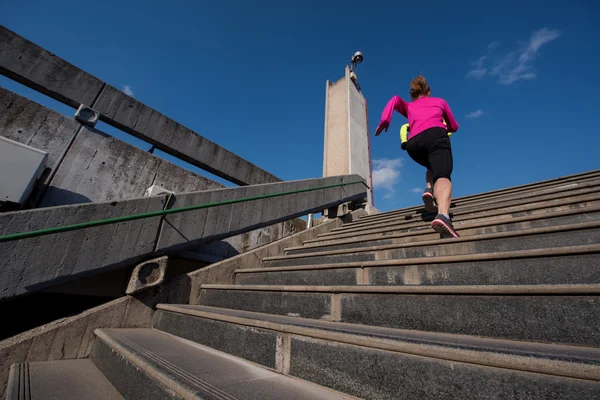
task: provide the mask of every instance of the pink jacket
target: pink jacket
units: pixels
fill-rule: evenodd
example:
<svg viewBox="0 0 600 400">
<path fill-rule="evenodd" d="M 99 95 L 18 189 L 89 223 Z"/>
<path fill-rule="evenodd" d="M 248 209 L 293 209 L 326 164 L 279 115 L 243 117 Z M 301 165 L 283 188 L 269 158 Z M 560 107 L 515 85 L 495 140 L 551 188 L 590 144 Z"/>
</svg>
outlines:
<svg viewBox="0 0 600 400">
<path fill-rule="evenodd" d="M 394 109 L 408 119 L 410 130 L 409 139 L 422 132 L 430 128 L 437 127 L 444 128 L 451 132 L 456 132 L 459 127 L 447 103 L 444 99 L 431 97 L 423 97 L 412 102 L 407 102 L 398 96 L 393 96 L 386 106 L 382 114 L 380 125 L 385 129 L 389 127 Z M 449 124 L 444 126 L 444 120 Z"/>
</svg>

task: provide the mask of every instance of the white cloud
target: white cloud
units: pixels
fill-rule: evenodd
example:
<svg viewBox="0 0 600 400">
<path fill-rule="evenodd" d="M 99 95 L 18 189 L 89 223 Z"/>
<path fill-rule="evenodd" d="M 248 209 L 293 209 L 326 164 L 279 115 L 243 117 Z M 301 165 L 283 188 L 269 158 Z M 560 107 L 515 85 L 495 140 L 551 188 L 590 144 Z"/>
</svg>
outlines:
<svg viewBox="0 0 600 400">
<path fill-rule="evenodd" d="M 416 193 L 418 194 L 423 192 L 425 190 L 422 188 L 414 188 L 410 190 L 412 193 Z"/>
<path fill-rule="evenodd" d="M 122 87 L 122 91 L 127 95 L 133 97 L 134 97 L 134 93 L 131 86 L 129 85 L 123 85 Z"/>
<path fill-rule="evenodd" d="M 473 78 L 478 80 L 483 78 L 487 73 L 487 69 L 485 68 L 484 67 L 484 63 L 488 56 L 484 55 L 479 58 L 479 59 L 472 63 L 473 69 L 471 70 L 467 73 L 467 77 Z"/>
<path fill-rule="evenodd" d="M 399 159 L 379 159 L 373 160 L 373 164 L 374 168 L 372 178 L 374 187 L 384 189 L 387 191 L 383 198 L 388 199 L 392 198 L 395 191 L 394 186 L 398 183 L 401 174 L 399 170 L 403 164 L 403 160 L 398 158 Z"/>
<path fill-rule="evenodd" d="M 487 73 L 487 69 L 485 68 L 477 68 L 468 72 L 467 75 L 468 78 L 473 78 L 479 80 L 483 78 Z"/>
<path fill-rule="evenodd" d="M 496 41 L 491 42 L 487 47 L 488 50 L 493 50 L 501 46 L 501 42 L 496 40 Z"/>
<path fill-rule="evenodd" d="M 522 80 L 531 80 L 536 78 L 537 74 L 536 69 L 532 65 L 540 48 L 545 45 L 557 39 L 561 35 L 560 31 L 543 28 L 533 32 L 529 40 L 524 42 L 520 42 L 517 49 L 496 55 L 495 51 L 500 47 L 500 42 L 494 41 L 487 46 L 486 54 L 471 63 L 472 68 L 466 75 L 467 78 L 480 79 L 489 76 L 496 78 L 499 84 L 509 85 Z"/>
<path fill-rule="evenodd" d="M 478 109 L 467 114 L 466 117 L 468 119 L 475 119 L 480 117 L 484 114 L 483 110 L 479 109 Z"/>
</svg>

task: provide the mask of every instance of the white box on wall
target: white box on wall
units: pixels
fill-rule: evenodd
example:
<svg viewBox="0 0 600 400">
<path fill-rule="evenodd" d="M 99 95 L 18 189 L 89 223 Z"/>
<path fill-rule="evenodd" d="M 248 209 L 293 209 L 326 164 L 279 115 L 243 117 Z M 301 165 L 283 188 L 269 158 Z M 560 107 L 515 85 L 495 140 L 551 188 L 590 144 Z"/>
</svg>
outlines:
<svg viewBox="0 0 600 400">
<path fill-rule="evenodd" d="M 0 136 L 0 202 L 9 202 L 22 205 L 26 202 L 32 191 L 37 180 L 43 172 L 49 155 L 45 152 L 12 140 Z"/>
<path fill-rule="evenodd" d="M 163 194 L 175 194 L 174 192 L 166 189 L 160 186 L 154 185 L 153 185 L 147 189 L 145 193 L 145 196 L 157 196 Z"/>
</svg>

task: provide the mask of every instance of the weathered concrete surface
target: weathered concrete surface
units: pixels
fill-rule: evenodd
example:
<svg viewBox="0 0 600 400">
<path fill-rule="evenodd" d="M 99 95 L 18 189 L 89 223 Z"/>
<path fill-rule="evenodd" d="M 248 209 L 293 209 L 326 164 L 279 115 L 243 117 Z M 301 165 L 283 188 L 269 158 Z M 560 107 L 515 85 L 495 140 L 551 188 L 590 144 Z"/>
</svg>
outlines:
<svg viewBox="0 0 600 400">
<path fill-rule="evenodd" d="M 291 220 L 268 226 L 245 233 L 203 245 L 191 251 L 204 255 L 217 257 L 221 259 L 228 258 L 273 242 L 306 229 L 306 221 L 299 219 Z"/>
<path fill-rule="evenodd" d="M 103 86 L 103 82 L 53 54 L 43 49 L 0 25 L 0 73 L 18 82 L 28 86 L 60 101 L 74 108 L 78 108 L 80 104 L 91 105 Z"/>
<path fill-rule="evenodd" d="M 52 400 L 78 399 L 93 400 L 125 400 L 95 366 L 91 360 L 65 360 L 59 361 L 25 363 L 16 365 L 12 368 L 11 375 L 12 381 L 6 399 L 11 400 L 33 400 L 37 399 Z M 24 387 L 29 392 L 24 392 Z"/>
<path fill-rule="evenodd" d="M 317 319 L 324 319 L 349 323 L 414 330 L 490 337 L 497 338 L 597 347 L 600 343 L 600 329 L 594 321 L 600 316 L 600 308 L 595 294 L 585 294 L 580 285 L 572 285 L 567 289 L 562 285 L 551 287 L 537 285 L 493 286 L 484 285 L 467 287 L 463 286 L 428 287 L 430 292 L 425 293 L 427 287 L 385 287 L 389 292 L 383 293 L 383 287 L 363 286 L 334 287 L 322 286 L 263 286 L 203 285 L 200 302 L 205 306 Z M 511 290 L 518 287 L 510 294 L 499 294 L 500 289 Z M 555 291 L 551 295 L 542 290 Z M 468 295 L 459 292 L 469 290 Z"/>
<path fill-rule="evenodd" d="M 350 142 L 348 132 L 348 106 L 347 87 L 346 76 L 336 82 L 330 83 L 329 80 L 326 84 L 326 100 L 325 123 L 323 176 L 339 175 L 349 170 L 349 148 Z"/>
<path fill-rule="evenodd" d="M 559 227 L 566 225 L 582 223 L 600 220 L 600 201 L 598 204 L 587 207 L 575 207 L 555 212 L 540 213 L 519 217 L 490 220 L 472 223 L 468 221 L 460 224 L 454 223 L 455 228 L 460 232 L 461 237 L 481 235 L 505 232 L 515 232 L 521 230 L 541 228 L 554 226 Z M 422 224 L 415 226 L 419 229 L 400 228 L 396 231 L 379 233 L 376 228 L 354 231 L 353 236 L 343 237 L 339 239 L 334 236 L 324 238 L 323 242 L 300 248 L 287 250 L 285 255 L 290 255 L 332 250 L 349 249 L 360 247 L 379 246 L 400 243 L 415 242 L 439 239 L 439 235 L 434 234 L 428 225 Z M 341 235 L 344 231 L 337 231 Z M 384 223 L 380 226 L 388 225 Z"/>
<path fill-rule="evenodd" d="M 309 192 L 296 193 L 278 197 L 254 200 L 242 203 L 226 205 L 174 214 L 165 217 L 156 251 L 172 252 L 188 247 L 194 247 L 208 241 L 216 240 L 227 235 L 233 235 L 322 210 L 344 202 L 359 200 L 366 196 L 366 187 L 360 183 L 341 187 L 332 187 Z M 272 194 L 285 193 L 304 189 L 343 183 L 362 182 L 362 178 L 356 175 L 285 182 L 281 183 L 258 185 L 247 187 L 222 189 L 205 192 L 190 193 L 177 196 L 172 208 L 184 207 L 192 205 L 222 202 L 242 198 L 250 198 Z"/>
<path fill-rule="evenodd" d="M 367 120 L 366 101 L 350 78 L 350 71 L 346 66 L 344 78 L 332 83 L 327 81 L 326 88 L 324 160 L 323 176 L 330 176 L 352 174 L 359 174 L 370 185 L 370 173 Z M 368 205 L 372 204 L 372 192 L 368 190 Z"/>
<path fill-rule="evenodd" d="M 0 87 L 0 135 L 4 137 L 44 151 L 48 153 L 47 167 L 40 180 L 42 187 L 48 183 L 49 173 L 57 168 L 62 155 L 67 149 L 70 142 L 76 134 L 79 123 L 47 108 L 41 106 L 21 96 Z M 35 193 L 32 197 L 36 197 Z"/>
<path fill-rule="evenodd" d="M 189 342 L 153 329 L 103 329 L 96 332 L 98 337 L 92 352 L 92 360 L 119 392 L 129 399 L 159 400 L 200 399 L 212 399 L 279 400 L 284 399 L 307 400 L 349 400 L 355 398 L 274 372 L 210 349 L 200 347 Z"/>
<path fill-rule="evenodd" d="M 277 332 L 271 330 L 259 329 L 255 327 L 236 326 L 226 322 L 209 319 L 191 317 L 179 313 L 163 311 L 158 311 L 155 316 L 153 323 L 153 328 L 212 348 L 256 363 L 274 369 L 276 368 Z"/>
<path fill-rule="evenodd" d="M 344 294 L 341 299 L 341 322 L 356 323 L 437 332 L 455 333 L 541 342 L 572 344 L 596 347 L 600 344 L 600 330 L 596 321 L 600 314 L 600 306 L 595 295 L 550 296 L 538 295 L 487 296 L 483 295 L 466 296 L 462 295 L 389 295 L 367 294 Z"/>
<path fill-rule="evenodd" d="M 596 252 L 585 254 L 576 253 L 561 255 L 549 254 L 545 256 L 541 253 L 535 256 L 523 254 L 520 259 L 514 256 L 503 259 L 489 259 L 490 254 L 481 254 L 480 258 L 450 261 L 447 257 L 421 259 L 419 263 L 411 263 L 411 260 L 394 260 L 398 265 L 392 262 L 379 264 L 362 262 L 351 264 L 347 263 L 323 265 L 312 269 L 304 269 L 300 267 L 282 270 L 263 268 L 257 268 L 253 270 L 242 270 L 236 276 L 236 284 L 245 285 L 423 285 L 507 285 L 562 284 L 579 284 L 600 283 L 600 245 Z"/>
<path fill-rule="evenodd" d="M 365 194 L 364 188 L 358 176 L 346 176 L 261 185 L 265 193 L 276 194 L 288 192 L 301 186 L 315 188 L 342 182 L 353 183 L 345 187 L 334 187 L 264 199 L 173 214 L 163 217 L 155 217 L 8 242 L 0 243 L 0 251 L 4 256 L 0 261 L 0 266 L 5 272 L 0 278 L 0 299 L 5 299 L 52 286 L 83 275 L 90 275 L 130 266 L 159 254 L 172 254 L 178 251 L 196 248 L 201 244 L 247 232 L 297 217 L 332 205 L 363 198 Z M 166 195 L 118 202 L 56 207 L 0 214 L 0 234 L 8 234 L 93 221 L 160 210 L 165 206 Z M 243 198 L 254 186 L 190 193 L 176 196 L 176 201 L 171 203 L 169 209 Z M 256 210 L 262 210 L 258 219 L 255 212 L 247 212 L 249 206 Z"/>
<path fill-rule="evenodd" d="M 544 375 L 501 368 L 484 367 L 472 364 L 411 355 L 300 337 L 293 335 L 291 344 L 292 352 L 290 370 L 291 375 L 363 398 L 394 400 L 407 399 L 508 399 L 519 398 L 520 393 L 529 399 L 596 399 L 600 392 L 600 386 L 598 382 Z"/>
<path fill-rule="evenodd" d="M 558 248 L 567 248 L 571 246 L 592 245 L 600 242 L 600 223 L 594 221 L 585 223 L 529 229 L 527 230 L 503 232 L 477 236 L 468 236 L 447 240 L 434 240 L 400 243 L 376 247 L 358 247 L 338 250 L 324 251 L 270 258 L 265 260 L 264 266 L 275 267 L 360 261 L 390 260 L 395 259 L 445 256 L 464 254 L 489 253 L 524 250 L 543 249 L 551 247 Z"/>
<path fill-rule="evenodd" d="M 36 45 L 4 27 L 0 25 L 0 73 L 14 80 L 41 92 L 76 109 L 82 104 L 90 107 L 99 112 L 101 120 L 152 144 L 157 148 L 230 181 L 241 185 L 277 182 L 281 180 L 253 164 L 183 126 L 62 59 Z"/>
<path fill-rule="evenodd" d="M 157 185 L 178 193 L 224 188 L 223 185 L 189 171 L 85 125 L 78 132 L 79 123 L 74 120 L 5 89 L 0 87 L 0 135 L 34 147 L 49 153 L 48 168 L 36 190 L 35 198 L 40 196 L 48 183 L 48 187 L 39 205 L 44 207 L 97 202 L 119 201 L 142 197 L 149 186 Z M 302 220 L 291 220 L 225 239 L 221 242 L 204 245 L 196 251 L 206 254 L 229 257 L 276 240 L 306 228 Z M 56 172 L 51 183 L 47 182 L 50 172 Z M 67 154 L 62 157 L 72 139 L 74 141 Z"/>
<path fill-rule="evenodd" d="M 180 193 L 223 188 L 221 184 L 200 176 L 92 128 L 83 125 L 81 130 L 59 168 L 40 204 L 43 207 L 79 203 L 82 196 L 93 202 L 115 201 L 143 197 L 147 188 L 154 185 L 162 186 L 176 193 Z"/>
<path fill-rule="evenodd" d="M 275 289 L 271 291 L 217 290 L 203 290 L 201 296 L 201 304 L 206 306 L 215 307 L 226 308 L 270 314 L 293 316 L 301 318 L 324 319 L 331 320 L 332 298 L 331 294 L 327 293 L 281 292 Z"/>
<path fill-rule="evenodd" d="M 127 296 L 69 318 L 48 324 L 0 342 L 0 397 L 5 394 L 9 368 L 14 363 L 23 362 L 83 358 L 88 357 L 94 339 L 93 333 L 96 328 L 150 327 L 154 311 L 154 306 L 159 303 L 183 303 L 198 304 L 201 284 L 210 283 L 234 284 L 234 270 L 259 265 L 263 257 L 281 254 L 286 247 L 301 245 L 304 240 L 314 238 L 318 235 L 342 224 L 342 220 L 336 219 L 242 254 L 166 282 L 158 288 L 153 288 L 133 296 Z M 366 215 L 362 209 L 349 216 L 344 217 L 344 221 L 349 222 L 361 215 Z"/>
<path fill-rule="evenodd" d="M 156 259 L 149 260 L 138 265 L 133 269 L 129 283 L 125 293 L 130 295 L 152 287 L 157 286 L 163 283 L 167 272 L 168 262 L 168 256 L 164 256 Z"/>
<path fill-rule="evenodd" d="M 348 111 L 349 159 L 350 167 L 348 173 L 361 175 L 371 186 L 371 173 L 369 143 L 369 135 L 367 123 L 367 113 L 366 100 L 353 82 L 349 79 L 348 86 Z M 369 193 L 369 204 L 373 204 L 371 190 Z"/>
<path fill-rule="evenodd" d="M 43 184 L 50 184 L 40 203 L 42 207 L 93 202 L 117 201 L 142 197 L 146 189 L 153 184 L 163 186 L 172 191 L 179 193 L 220 188 L 225 186 L 193 173 L 92 128 L 83 125 L 78 132 L 78 122 L 5 89 L 0 88 L 0 135 L 49 153 L 48 170 L 44 177 Z M 46 181 L 50 171 L 54 171 L 55 175 L 51 182 Z M 62 160 L 62 156 L 73 139 L 75 140 Z"/>
<path fill-rule="evenodd" d="M 134 264 L 155 251 L 156 236 L 161 224 L 160 216 L 144 219 L 25 239 L 9 242 L 0 243 L 0 269 L 4 272 L 0 278 L 0 298 L 4 299 L 34 291 L 66 281 L 80 275 L 109 270 Z M 162 210 L 165 204 L 166 196 L 159 196 L 121 202 L 91 204 L 46 208 L 0 214 L 0 233 L 4 235 L 8 234 L 98 220 L 120 216 Z"/>
<path fill-rule="evenodd" d="M 259 353 L 269 353 L 269 347 L 274 345 L 264 338 L 268 332 L 279 333 L 278 340 L 293 337 L 308 337 L 337 346 L 361 346 L 355 350 L 368 352 L 375 349 L 394 352 L 398 362 L 402 362 L 403 354 L 467 363 L 477 367 L 490 367 L 573 378 L 600 381 L 600 351 L 596 348 L 573 346 L 561 346 L 522 341 L 499 340 L 467 335 L 453 335 L 430 332 L 396 329 L 301 318 L 195 305 L 161 304 L 154 320 L 154 328 L 203 344 L 220 341 L 225 335 L 229 338 L 222 351 L 247 359 L 249 347 Z M 285 346 L 279 351 L 284 365 L 294 362 L 293 358 L 303 356 L 294 352 L 294 346 Z M 369 365 L 360 362 L 351 364 L 368 373 Z M 271 359 L 255 361 L 265 365 Z M 280 369 L 277 362 L 279 372 L 287 373 L 285 367 Z M 245 350 L 238 343 L 245 343 Z M 253 337 L 253 333 L 264 333 Z"/>
</svg>

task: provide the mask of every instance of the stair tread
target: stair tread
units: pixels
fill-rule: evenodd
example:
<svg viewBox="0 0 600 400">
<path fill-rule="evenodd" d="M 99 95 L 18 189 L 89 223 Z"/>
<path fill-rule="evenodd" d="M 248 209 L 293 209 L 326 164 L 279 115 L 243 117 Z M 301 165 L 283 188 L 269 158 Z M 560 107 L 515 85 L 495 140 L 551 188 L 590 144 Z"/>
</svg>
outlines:
<svg viewBox="0 0 600 400">
<path fill-rule="evenodd" d="M 307 399 L 350 399 L 354 398 L 308 382 L 282 375 L 244 360 L 153 329 L 101 329 L 96 332 L 99 337 L 110 346 L 114 348 L 139 368 L 147 372 L 184 398 L 198 398 L 233 399 L 237 398 L 252 399 L 281 399 L 285 398 L 302 400 Z"/>
<path fill-rule="evenodd" d="M 576 186 L 570 190 L 542 194 L 532 197 L 527 197 L 503 199 L 495 201 L 480 202 L 456 204 L 453 199 L 450 211 L 450 213 L 456 216 L 467 216 L 470 214 L 485 212 L 490 212 L 497 213 L 505 209 L 514 208 L 527 208 L 532 204 L 536 205 L 541 203 L 552 202 L 568 202 L 571 198 L 589 196 L 595 196 L 600 190 L 600 183 L 594 183 L 594 185 L 584 185 Z M 414 207 L 414 209 L 402 209 L 388 212 L 384 214 L 367 215 L 359 218 L 346 226 L 370 224 L 396 220 L 409 222 L 412 220 L 425 216 L 435 216 L 435 213 L 425 212 L 424 205 Z M 335 230 L 344 230 L 343 226 Z"/>
<path fill-rule="evenodd" d="M 518 220 L 541 219 L 548 217 L 564 215 L 578 214 L 596 211 L 600 208 L 596 205 L 575 207 L 554 211 L 546 212 L 545 209 L 556 207 L 554 204 L 542 207 L 522 209 L 514 212 L 528 212 L 537 210 L 537 212 L 517 217 L 511 216 L 512 212 L 501 209 L 500 211 L 487 214 L 482 212 L 463 214 L 452 213 L 453 217 L 454 225 L 483 224 L 488 225 L 498 223 L 504 223 L 504 221 Z M 319 235 L 319 237 L 328 237 L 359 232 L 367 232 L 385 227 L 420 228 L 426 227 L 434 218 L 433 213 L 428 220 L 422 219 L 396 219 L 380 221 L 376 223 L 355 225 L 351 223 L 333 229 L 328 233 Z M 587 199 L 579 202 L 558 205 L 561 206 L 586 204 L 600 199 L 600 192 L 591 200 Z"/>
<path fill-rule="evenodd" d="M 7 400 L 35 399 L 54 400 L 75 399 L 98 400 L 117 400 L 123 398 L 107 379 L 89 359 L 74 360 L 48 361 L 16 364 L 12 367 Z M 21 390 L 10 390 L 11 386 L 17 383 L 13 380 L 21 380 Z"/>
<path fill-rule="evenodd" d="M 458 285 L 436 286 L 407 285 L 399 286 L 353 285 L 247 285 L 223 284 L 203 284 L 200 289 L 209 290 L 227 290 L 283 292 L 313 292 L 336 293 L 364 293 L 431 294 L 454 294 L 519 295 L 551 295 L 600 294 L 600 284 L 552 284 L 530 285 Z"/>
<path fill-rule="evenodd" d="M 330 263 L 275 267 L 261 267 L 236 269 L 233 273 L 248 273 L 282 271 L 291 271 L 317 269 L 369 267 L 386 267 L 402 265 L 450 263 L 470 261 L 474 261 L 531 258 L 562 256 L 587 254 L 600 252 L 600 244 L 594 245 L 585 245 L 524 250 L 489 253 L 461 254 L 460 255 L 438 256 L 370 261 L 365 261 L 338 263 Z"/>
<path fill-rule="evenodd" d="M 460 229 L 466 229 L 470 227 L 496 225 L 526 221 L 541 220 L 570 215 L 592 213 L 598 211 L 599 206 L 591 206 L 593 207 L 557 211 L 545 213 L 538 213 L 517 217 L 512 216 L 493 219 L 486 219 L 482 221 L 463 219 L 456 222 L 455 226 L 460 232 Z M 403 223 L 394 223 L 386 222 L 374 227 L 368 227 L 366 228 L 358 227 L 351 229 L 320 234 L 317 240 L 328 240 L 345 238 L 349 238 L 361 235 L 391 232 L 409 228 L 415 231 L 429 228 L 428 224 L 435 219 L 432 217 L 430 221 L 422 221 L 409 224 Z"/>
<path fill-rule="evenodd" d="M 366 229 L 360 231 L 325 237 L 321 235 L 318 240 L 305 241 L 303 246 L 296 246 L 283 249 L 285 252 L 315 248 L 321 248 L 334 245 L 339 245 L 381 240 L 393 239 L 424 235 L 434 233 L 428 224 L 412 227 L 407 231 L 405 226 L 400 232 L 393 228 L 393 225 L 382 224 L 382 226 L 376 229 Z M 588 214 L 600 211 L 600 206 L 593 207 L 560 211 L 517 217 L 501 218 L 501 219 L 459 223 L 453 224 L 458 231 L 477 228 L 508 225 L 541 220 L 542 221 L 556 218 L 573 216 L 581 214 Z M 473 237 L 478 235 L 467 235 L 466 237 Z M 558 226 L 568 226 L 568 224 L 557 225 Z M 394 232 L 390 234 L 384 234 L 387 232 Z M 516 232 L 520 230 L 513 230 L 512 232 Z M 369 238 L 368 235 L 374 235 Z"/>
<path fill-rule="evenodd" d="M 454 198 L 453 201 L 473 201 L 505 195 L 505 194 L 516 193 L 542 188 L 542 190 L 553 187 L 557 187 L 590 180 L 598 177 L 600 170 L 595 170 L 588 172 L 566 176 L 520 185 L 469 195 Z M 421 205 L 416 205 L 399 209 L 361 217 L 360 219 L 369 219 L 380 216 L 393 214 L 394 213 L 413 211 L 424 207 Z"/>
<path fill-rule="evenodd" d="M 529 196 L 534 199 L 549 196 L 567 197 L 568 192 L 574 191 L 583 190 L 587 193 L 591 193 L 597 191 L 597 189 L 589 189 L 599 185 L 598 175 L 587 179 L 536 189 L 535 193 L 528 189 L 521 191 L 516 191 L 512 193 L 501 193 L 491 196 L 486 196 L 485 192 L 481 198 L 475 198 L 471 199 L 463 198 L 453 198 L 451 208 L 453 210 L 475 208 L 489 206 L 496 208 L 500 208 L 492 205 L 504 202 L 526 202 Z M 375 221 L 381 218 L 386 218 L 392 216 L 412 215 L 426 213 L 422 204 L 419 204 L 414 206 L 390 211 L 383 213 L 361 216 L 358 221 Z"/>
<path fill-rule="evenodd" d="M 264 257 L 263 261 L 281 260 L 317 256 L 363 252 L 368 252 L 401 248 L 426 246 L 444 244 L 460 243 L 493 239 L 534 235 L 552 233 L 592 229 L 600 227 L 600 221 L 593 221 L 591 222 L 578 223 L 545 227 L 493 233 L 447 239 L 438 239 L 409 242 L 405 242 L 386 245 L 362 247 L 351 249 L 344 249 L 287 255 Z"/>
<path fill-rule="evenodd" d="M 524 369 L 535 372 L 554 373 L 566 376 L 570 374 L 580 377 L 584 369 L 586 378 L 600 380 L 600 349 L 580 346 L 560 345 L 503 339 L 496 339 L 466 335 L 381 327 L 294 317 L 198 305 L 182 305 L 160 304 L 157 309 L 205 318 L 215 319 L 232 323 L 271 329 L 292 334 L 304 335 L 316 338 L 394 351 L 406 352 L 419 355 L 507 368 Z M 519 358 L 506 365 L 507 360 L 498 355 L 503 355 Z M 565 364 L 559 363 L 582 364 L 583 370 L 572 366 L 565 369 Z M 484 353 L 492 356 L 482 357 Z"/>
</svg>

